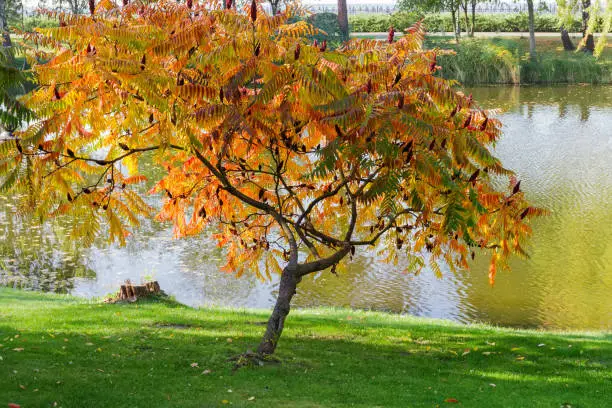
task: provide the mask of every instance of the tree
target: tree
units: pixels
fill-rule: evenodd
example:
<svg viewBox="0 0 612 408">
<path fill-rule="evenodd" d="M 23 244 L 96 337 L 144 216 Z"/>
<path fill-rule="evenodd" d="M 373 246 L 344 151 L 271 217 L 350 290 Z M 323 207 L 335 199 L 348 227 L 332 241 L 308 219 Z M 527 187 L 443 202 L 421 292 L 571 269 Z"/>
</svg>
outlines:
<svg viewBox="0 0 612 408">
<path fill-rule="evenodd" d="M 338 0 L 337 4 L 338 12 L 338 22 L 343 36 L 345 41 L 349 39 L 349 28 L 348 19 L 347 0 Z"/>
<path fill-rule="evenodd" d="M 533 0 L 527 0 L 528 9 L 529 29 L 530 58 L 535 60 L 536 55 L 536 51 L 535 28 L 535 17 Z"/>
<path fill-rule="evenodd" d="M 68 5 L 68 9 L 73 15 L 81 14 L 85 13 L 88 7 L 88 0 L 66 0 L 66 1 Z M 61 10 L 63 6 L 63 4 L 62 6 L 63 1 L 59 0 L 59 5 Z"/>
<path fill-rule="evenodd" d="M 2 46 L 5 48 L 11 47 L 12 45 L 8 27 L 7 16 L 6 0 L 0 0 L 0 33 L 2 37 Z"/>
<path fill-rule="evenodd" d="M 480 0 L 462 0 L 460 3 L 461 8 L 463 8 L 465 21 L 466 32 L 470 38 L 474 36 L 475 24 L 476 5 Z M 471 7 L 471 20 L 468 15 L 468 11 Z"/>
<path fill-rule="evenodd" d="M 399 0 L 398 5 L 401 10 L 423 12 L 423 13 L 430 12 L 435 12 L 450 11 L 452 20 L 453 31 L 455 36 L 456 41 L 459 41 L 461 33 L 460 12 L 460 8 L 464 1 L 467 8 L 467 0 L 429 0 L 424 1 L 420 0 Z M 468 31 L 468 27 L 467 10 L 466 13 L 466 31 Z"/>
<path fill-rule="evenodd" d="M 362 247 L 378 247 L 389 262 L 407 255 L 415 272 L 428 264 L 439 275 L 441 262 L 452 268 L 465 268 L 476 247 L 491 252 L 490 280 L 512 252 L 522 254 L 530 218 L 543 212 L 526 204 L 519 182 L 512 178 L 509 191 L 496 188 L 490 175 L 511 175 L 487 148 L 500 137 L 499 122 L 467 96 L 454 90 L 453 83 L 437 76 L 436 56 L 445 52 L 421 49 L 424 33 L 418 23 L 396 42 L 391 31 L 388 42 L 354 39 L 334 52 L 304 39 L 316 31 L 304 21 L 289 23 L 291 8 L 276 16 L 266 16 L 255 1 L 242 12 L 217 9 L 214 1 L 182 5 L 162 1 L 151 7 L 140 3 L 117 8 L 110 2 L 99 3 L 93 17 L 63 16 L 63 26 L 28 35 L 27 41 L 47 47 L 33 50 L 41 61 L 33 67 L 40 86 L 22 99 L 40 119 L 0 144 L 2 185 L 24 193 L 21 208 L 43 219 L 60 215 L 74 219 L 72 237 L 88 244 L 101 232 L 122 244 L 138 226 L 140 217 L 157 212 L 156 219 L 173 223 L 175 237 L 201 234 L 208 225 L 227 254 L 225 270 L 239 276 L 249 271 L 264 279 L 274 273 L 281 275 L 278 297 L 258 350 L 259 356 L 274 353 L 299 282 L 307 275 L 338 267 Z M 151 154 L 160 175 L 150 193 L 159 194 L 164 202 L 154 209 L 144 201 L 139 159 Z"/>
<path fill-rule="evenodd" d="M 590 28 L 591 0 L 582 0 L 582 33 L 584 45 L 584 50 L 592 54 L 594 51 L 595 46 L 592 31 Z"/>
<path fill-rule="evenodd" d="M 598 1 L 593 6 L 590 0 L 557 0 L 561 22 L 561 37 L 565 51 L 575 50 L 576 48 L 572 43 L 566 28 L 570 26 L 576 13 L 580 10 L 582 25 L 581 23 L 582 39 L 579 45 L 579 49 L 583 49 L 586 52 L 599 56 L 605 47 L 612 22 L 612 2 L 608 2 L 605 10 L 603 13 Z M 602 20 L 600 37 L 596 45 L 594 41 L 593 33 L 598 20 Z"/>
</svg>

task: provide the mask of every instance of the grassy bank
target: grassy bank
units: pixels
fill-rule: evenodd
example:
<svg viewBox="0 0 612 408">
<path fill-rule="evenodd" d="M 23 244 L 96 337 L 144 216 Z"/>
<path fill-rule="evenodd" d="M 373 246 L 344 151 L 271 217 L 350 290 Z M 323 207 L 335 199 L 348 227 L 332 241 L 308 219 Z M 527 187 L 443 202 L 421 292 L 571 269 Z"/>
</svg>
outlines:
<svg viewBox="0 0 612 408">
<path fill-rule="evenodd" d="M 537 40 L 538 54 L 536 60 L 531 60 L 528 55 L 529 47 L 527 38 L 517 38 L 465 39 L 458 44 L 450 38 L 429 37 L 427 46 L 432 48 L 436 47 L 455 50 L 457 55 L 440 57 L 440 64 L 443 68 L 441 74 L 448 78 L 456 79 L 466 85 L 483 84 L 552 84 L 575 83 L 606 84 L 612 83 L 612 48 L 608 47 L 599 59 L 581 52 L 567 52 L 562 49 L 559 39 L 554 38 Z"/>
<path fill-rule="evenodd" d="M 465 38 L 458 44 L 450 37 L 429 36 L 425 47 L 432 48 L 450 49 L 456 51 L 456 55 L 444 56 L 439 59 L 439 63 L 442 67 L 441 75 L 450 79 L 456 79 L 465 85 L 488 84 L 571 84 L 575 83 L 612 84 L 612 44 L 605 49 L 599 59 L 581 52 L 567 52 L 563 50 L 559 39 L 555 38 L 537 39 L 538 56 L 534 61 L 529 58 L 529 49 L 528 38 L 508 38 L 500 37 L 469 39 Z"/>
<path fill-rule="evenodd" d="M 612 43 L 608 44 L 598 59 L 583 52 L 565 52 L 558 37 L 537 38 L 537 57 L 534 61 L 529 58 L 528 34 L 523 37 L 509 37 L 502 34 L 499 36 L 471 39 L 465 37 L 457 44 L 454 38 L 449 36 L 431 35 L 426 37 L 425 47 L 431 49 L 435 48 L 455 50 L 456 55 L 442 56 L 437 60 L 442 69 L 439 74 L 449 79 L 455 79 L 466 85 L 488 85 L 511 84 L 519 85 L 542 84 L 612 84 Z M 382 33 L 376 34 L 360 33 L 358 37 L 384 40 L 386 35 Z"/>
<path fill-rule="evenodd" d="M 68 407 L 206 407 L 222 406 L 303 407 L 419 407 L 424 406 L 515 407 L 597 407 L 612 406 L 612 394 L 604 392 L 612 379 L 612 336 L 604 334 L 566 334 L 500 329 L 484 326 L 462 326 L 443 321 L 419 319 L 376 313 L 327 309 L 292 312 L 277 354 L 283 363 L 233 371 L 226 359 L 256 345 L 267 314 L 261 311 L 220 310 L 196 310 L 167 301 L 110 305 L 70 297 L 23 292 L 0 288 L 0 406 L 15 402 L 24 407 Z"/>
</svg>

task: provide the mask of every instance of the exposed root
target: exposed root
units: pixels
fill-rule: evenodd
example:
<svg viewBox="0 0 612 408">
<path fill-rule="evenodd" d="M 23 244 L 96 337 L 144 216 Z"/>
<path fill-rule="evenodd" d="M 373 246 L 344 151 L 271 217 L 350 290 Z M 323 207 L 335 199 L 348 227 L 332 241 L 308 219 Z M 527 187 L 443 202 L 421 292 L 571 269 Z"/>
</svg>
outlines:
<svg viewBox="0 0 612 408">
<path fill-rule="evenodd" d="M 248 351 L 245 353 L 241 354 L 228 358 L 227 362 L 228 361 L 234 362 L 233 371 L 237 370 L 244 367 L 252 367 L 263 366 L 266 364 L 280 364 L 281 360 L 273 356 L 269 355 L 261 354 Z"/>
</svg>

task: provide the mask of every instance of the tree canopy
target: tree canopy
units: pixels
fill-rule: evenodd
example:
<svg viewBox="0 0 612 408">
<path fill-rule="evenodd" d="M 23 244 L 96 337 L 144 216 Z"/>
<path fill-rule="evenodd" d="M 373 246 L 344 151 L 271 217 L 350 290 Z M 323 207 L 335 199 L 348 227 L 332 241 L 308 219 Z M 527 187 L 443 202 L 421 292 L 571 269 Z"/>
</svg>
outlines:
<svg viewBox="0 0 612 408">
<path fill-rule="evenodd" d="M 27 54 L 39 86 L 21 100 L 38 118 L 0 143 L 0 187 L 23 192 L 21 208 L 42 219 L 61 215 L 75 219 L 72 237 L 89 244 L 101 232 L 123 245 L 143 217 L 155 214 L 156 219 L 173 223 L 175 237 L 201 234 L 208 225 L 227 254 L 226 272 L 253 273 L 263 279 L 274 273 L 281 274 L 280 295 L 259 352 L 273 353 L 297 285 L 304 275 L 337 266 L 362 247 L 378 247 L 388 262 L 407 255 L 412 272 L 429 265 L 438 276 L 444 263 L 453 268 L 466 268 L 476 246 L 491 251 L 490 280 L 511 253 L 524 254 L 524 239 L 530 234 L 529 219 L 542 211 L 527 205 L 519 183 L 490 151 L 500 134 L 500 121 L 454 87 L 457 83 L 437 77 L 437 56 L 445 51 L 423 49 L 423 28 L 417 24 L 397 41 L 392 30 L 386 42 L 354 38 L 336 50 L 305 40 L 317 30 L 304 21 L 289 23 L 293 8 L 269 17 L 255 0 L 242 10 L 226 9 L 215 1 L 116 4 L 107 0 L 91 5 L 90 16 L 58 15 L 60 26 L 27 35 L 26 40 L 37 45 Z M 140 184 L 145 180 L 141 164 L 145 158 L 157 165 L 159 176 L 150 192 L 163 198 L 159 207 L 149 205 Z M 500 178 L 509 177 L 509 189 L 501 188 Z"/>
</svg>

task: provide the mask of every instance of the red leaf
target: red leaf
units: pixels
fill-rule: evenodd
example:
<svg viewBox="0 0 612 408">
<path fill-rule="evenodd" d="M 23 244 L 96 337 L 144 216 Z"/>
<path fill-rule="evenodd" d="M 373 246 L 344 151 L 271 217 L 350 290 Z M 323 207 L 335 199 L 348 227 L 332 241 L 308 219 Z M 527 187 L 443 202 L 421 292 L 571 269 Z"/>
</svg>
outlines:
<svg viewBox="0 0 612 408">
<path fill-rule="evenodd" d="M 395 31 L 393 26 L 391 26 L 388 33 L 388 43 L 393 43 Z"/>
<path fill-rule="evenodd" d="M 447 398 L 443 401 L 449 403 L 459 403 L 459 401 L 457 399 L 453 398 Z"/>
</svg>

